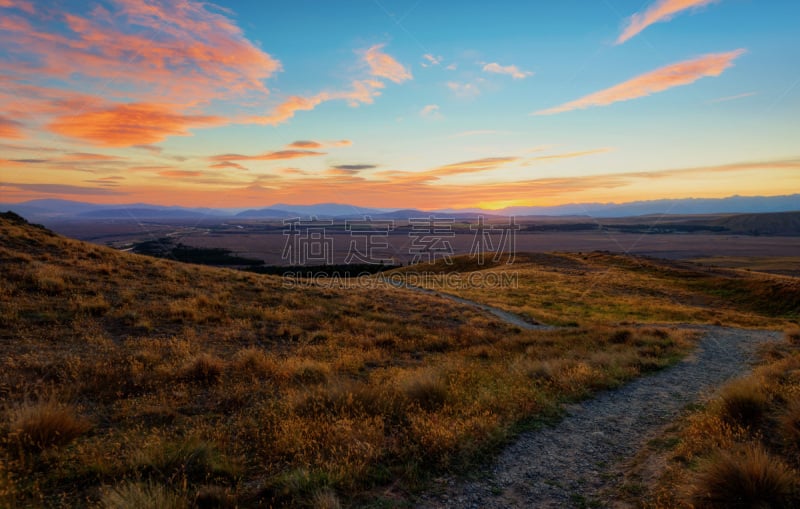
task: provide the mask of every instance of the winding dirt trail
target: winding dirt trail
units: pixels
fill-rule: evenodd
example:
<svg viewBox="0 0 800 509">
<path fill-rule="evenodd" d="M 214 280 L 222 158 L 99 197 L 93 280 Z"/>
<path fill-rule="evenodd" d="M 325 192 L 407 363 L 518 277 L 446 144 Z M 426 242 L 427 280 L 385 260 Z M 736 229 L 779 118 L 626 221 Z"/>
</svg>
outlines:
<svg viewBox="0 0 800 509">
<path fill-rule="evenodd" d="M 472 477 L 476 480 L 460 480 L 449 476 L 438 479 L 438 488 L 418 497 L 416 508 L 513 508 L 614 507 L 614 500 L 603 500 L 602 493 L 609 493 L 622 482 L 620 464 L 632 458 L 647 441 L 658 436 L 662 429 L 677 418 L 686 405 L 708 396 L 729 379 L 746 374 L 754 363 L 756 347 L 765 342 L 781 340 L 780 332 L 684 325 L 704 333 L 695 351 L 676 365 L 664 370 L 632 381 L 617 389 L 605 392 L 592 399 L 568 406 L 565 417 L 555 425 L 521 435 L 491 464 Z M 555 327 L 529 322 L 516 315 L 497 308 L 451 295 L 410 285 L 396 285 L 402 288 L 440 297 L 483 310 L 514 326 L 531 330 L 547 330 Z"/>
<path fill-rule="evenodd" d="M 618 389 L 602 393 L 593 399 L 567 407 L 567 416 L 554 426 L 523 434 L 472 481 L 458 481 L 448 477 L 439 480 L 439 489 L 423 495 L 417 500 L 417 508 L 516 508 L 611 507 L 614 501 L 602 499 L 601 493 L 621 483 L 618 465 L 623 461 L 632 458 L 647 441 L 656 437 L 661 429 L 676 418 L 685 406 L 706 396 L 727 380 L 748 372 L 758 344 L 780 339 L 780 333 L 772 331 L 758 331 L 702 326 L 697 328 L 705 332 L 695 352 L 673 367 L 635 380 Z"/>
<path fill-rule="evenodd" d="M 446 299 L 461 304 L 482 310 L 495 316 L 507 323 L 522 329 L 533 330 L 553 330 L 558 327 L 528 321 L 519 316 L 501 309 L 474 301 L 466 299 L 453 295 L 432 290 L 417 286 L 396 282 L 389 280 L 388 282 L 397 288 L 401 288 Z"/>
</svg>

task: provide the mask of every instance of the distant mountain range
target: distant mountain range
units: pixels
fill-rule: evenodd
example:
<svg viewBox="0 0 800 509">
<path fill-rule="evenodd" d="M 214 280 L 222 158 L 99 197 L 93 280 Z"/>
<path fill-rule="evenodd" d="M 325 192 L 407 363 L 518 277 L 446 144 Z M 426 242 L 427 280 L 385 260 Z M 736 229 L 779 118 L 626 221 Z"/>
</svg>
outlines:
<svg viewBox="0 0 800 509">
<path fill-rule="evenodd" d="M 0 211 L 11 210 L 33 221 L 45 223 L 63 220 L 131 220 L 186 219 L 201 220 L 240 219 L 283 219 L 291 217 L 310 217 L 343 219 L 370 216 L 375 219 L 407 219 L 411 217 L 424 217 L 432 214 L 465 219 L 482 215 L 505 216 L 562 216 L 607 218 L 640 216 L 658 214 L 683 215 L 765 213 L 800 211 L 800 194 L 766 197 L 735 196 L 719 199 L 685 199 L 640 201 L 624 203 L 597 203 L 571 204 L 548 207 L 511 207 L 499 210 L 465 209 L 453 209 L 426 211 L 414 209 L 401 210 L 368 208 L 345 204 L 329 203 L 305 205 L 276 204 L 268 207 L 255 209 L 231 208 L 218 209 L 206 208 L 193 208 L 145 204 L 103 205 L 56 199 L 43 199 L 11 204 L 0 203 Z"/>
</svg>

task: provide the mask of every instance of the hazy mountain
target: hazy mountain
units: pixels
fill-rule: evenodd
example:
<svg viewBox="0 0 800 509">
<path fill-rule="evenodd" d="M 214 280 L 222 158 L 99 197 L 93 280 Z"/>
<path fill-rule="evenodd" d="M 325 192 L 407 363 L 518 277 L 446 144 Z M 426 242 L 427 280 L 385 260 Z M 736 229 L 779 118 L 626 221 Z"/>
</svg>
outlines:
<svg viewBox="0 0 800 509">
<path fill-rule="evenodd" d="M 295 215 L 301 216 L 334 217 L 362 217 L 365 215 L 377 214 L 391 209 L 380 209 L 366 208 L 353 205 L 332 203 L 322 203 L 324 204 L 304 205 L 274 204 L 268 208 L 288 211 Z"/>
<path fill-rule="evenodd" d="M 130 219 L 134 220 L 153 219 L 209 219 L 219 217 L 189 209 L 177 208 L 124 207 L 126 208 L 116 208 L 92 210 L 82 212 L 76 216 L 83 218 L 106 219 Z"/>
<path fill-rule="evenodd" d="M 290 211 L 273 208 L 265 208 L 263 209 L 251 209 L 243 211 L 235 215 L 236 218 L 249 219 L 265 218 L 280 219 L 295 217 L 299 214 Z"/>
<path fill-rule="evenodd" d="M 735 196 L 718 199 L 686 199 L 642 201 L 623 203 L 597 203 L 571 204 L 549 207 L 511 207 L 500 210 L 485 211 L 477 208 L 424 211 L 413 209 L 396 210 L 368 208 L 345 204 L 329 203 L 305 205 L 276 204 L 268 207 L 255 209 L 171 207 L 147 204 L 102 205 L 56 199 L 43 199 L 11 204 L 0 204 L 0 210 L 12 210 L 31 220 L 43 222 L 66 219 L 143 218 L 153 219 L 162 218 L 269 218 L 280 219 L 290 217 L 347 218 L 361 218 L 368 216 L 378 219 L 407 219 L 411 217 L 426 217 L 432 214 L 460 219 L 473 219 L 479 215 L 490 216 L 574 216 L 606 218 L 670 214 L 678 215 L 772 213 L 800 211 L 800 194 L 772 197 L 753 197 Z"/>
<path fill-rule="evenodd" d="M 621 217 L 654 214 L 682 214 L 749 213 L 765 213 L 795 211 L 800 210 L 800 194 L 783 196 L 767 197 L 751 197 L 735 196 L 718 199 L 697 199 L 693 198 L 669 200 L 640 201 L 617 204 L 613 203 L 598 203 L 572 204 L 550 207 L 511 207 L 493 212 L 497 214 L 522 216 L 531 215 L 580 215 L 596 217 Z"/>
</svg>

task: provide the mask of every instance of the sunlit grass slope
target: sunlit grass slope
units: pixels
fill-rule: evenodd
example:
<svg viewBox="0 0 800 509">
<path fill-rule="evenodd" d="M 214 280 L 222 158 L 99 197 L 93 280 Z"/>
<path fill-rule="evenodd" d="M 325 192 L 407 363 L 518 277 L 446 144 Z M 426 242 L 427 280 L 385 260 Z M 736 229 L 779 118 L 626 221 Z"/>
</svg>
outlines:
<svg viewBox="0 0 800 509">
<path fill-rule="evenodd" d="M 709 403 L 679 421 L 664 444 L 668 446 L 665 465 L 660 471 L 656 482 L 645 498 L 644 507 L 656 508 L 799 507 L 800 496 L 800 330 L 789 330 L 785 342 L 766 346 L 762 352 L 761 365 L 750 375 L 727 384 Z"/>
<path fill-rule="evenodd" d="M 481 266 L 466 257 L 458 258 L 451 267 L 441 261 L 434 264 L 420 264 L 397 270 L 412 283 L 498 307 L 545 323 L 557 325 L 573 325 L 662 322 L 722 323 L 726 325 L 763 326 L 779 324 L 800 317 L 800 278 L 738 270 L 703 267 L 695 264 L 595 252 L 585 253 L 518 254 L 512 264 L 492 263 Z M 461 277 L 453 277 L 454 270 Z"/>
<path fill-rule="evenodd" d="M 664 329 L 591 326 L 546 332 L 518 330 L 470 307 L 403 289 L 288 287 L 278 278 L 152 259 L 62 238 L 11 215 L 0 216 L 0 507 L 59 506 L 170 507 L 332 506 L 398 498 L 437 471 L 462 468 L 482 459 L 524 424 L 553 413 L 559 402 L 585 396 L 674 361 L 691 346 L 687 333 Z M 545 287 L 528 298 L 547 300 Z M 566 321 L 566 307 L 555 321 Z"/>
</svg>

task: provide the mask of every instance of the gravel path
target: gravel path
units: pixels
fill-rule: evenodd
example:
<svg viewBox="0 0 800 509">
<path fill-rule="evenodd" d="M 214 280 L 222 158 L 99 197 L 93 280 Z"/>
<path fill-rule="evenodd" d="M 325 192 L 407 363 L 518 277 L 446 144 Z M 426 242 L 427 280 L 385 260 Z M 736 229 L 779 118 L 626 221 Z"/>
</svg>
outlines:
<svg viewBox="0 0 800 509">
<path fill-rule="evenodd" d="M 715 327 L 696 327 L 706 333 L 694 353 L 673 367 L 635 380 L 618 389 L 602 393 L 596 398 L 568 406 L 566 417 L 556 425 L 522 435 L 473 481 L 460 481 L 447 477 L 437 480 L 438 488 L 417 499 L 417 508 L 519 508 L 608 507 L 614 502 L 600 499 L 600 492 L 620 483 L 617 463 L 632 457 L 648 440 L 655 437 L 663 426 L 674 420 L 688 403 L 699 400 L 728 379 L 749 371 L 755 348 L 759 343 L 780 339 L 780 333 L 769 331 L 754 331 Z"/>
<path fill-rule="evenodd" d="M 395 282 L 390 280 L 389 283 L 399 288 L 403 288 L 429 295 L 433 295 L 482 310 L 491 314 L 499 318 L 506 323 L 528 330 L 551 330 L 557 328 L 555 327 L 525 320 L 519 316 L 498 308 L 466 299 L 457 296 L 428 289 L 417 286 Z"/>
</svg>

